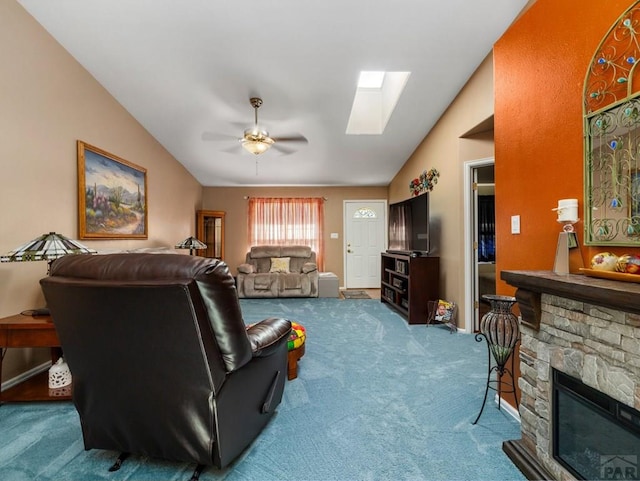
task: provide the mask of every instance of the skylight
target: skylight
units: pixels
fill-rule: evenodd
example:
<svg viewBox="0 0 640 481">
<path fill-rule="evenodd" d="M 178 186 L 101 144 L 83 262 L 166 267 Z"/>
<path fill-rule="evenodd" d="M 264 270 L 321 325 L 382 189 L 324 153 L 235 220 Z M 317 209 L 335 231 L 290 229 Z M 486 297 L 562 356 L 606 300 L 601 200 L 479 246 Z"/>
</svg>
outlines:
<svg viewBox="0 0 640 481">
<path fill-rule="evenodd" d="M 383 71 L 361 71 L 359 77 L 358 84 L 358 88 L 373 88 L 380 89 L 383 84 L 385 72 Z"/>
<path fill-rule="evenodd" d="M 351 112 L 346 131 L 347 135 L 378 135 L 382 134 L 394 110 L 411 72 L 362 71 L 360 74 Z"/>
</svg>

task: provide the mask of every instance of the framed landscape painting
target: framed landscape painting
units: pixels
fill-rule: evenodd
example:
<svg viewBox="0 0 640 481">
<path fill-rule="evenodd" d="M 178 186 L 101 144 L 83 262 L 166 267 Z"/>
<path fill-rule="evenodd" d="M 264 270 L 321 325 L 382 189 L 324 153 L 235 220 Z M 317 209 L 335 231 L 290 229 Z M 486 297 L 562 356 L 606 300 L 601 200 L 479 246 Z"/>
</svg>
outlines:
<svg viewBox="0 0 640 481">
<path fill-rule="evenodd" d="M 146 169 L 79 140 L 77 146 L 78 180 L 79 239 L 146 239 L 148 235 L 147 186 Z"/>
</svg>

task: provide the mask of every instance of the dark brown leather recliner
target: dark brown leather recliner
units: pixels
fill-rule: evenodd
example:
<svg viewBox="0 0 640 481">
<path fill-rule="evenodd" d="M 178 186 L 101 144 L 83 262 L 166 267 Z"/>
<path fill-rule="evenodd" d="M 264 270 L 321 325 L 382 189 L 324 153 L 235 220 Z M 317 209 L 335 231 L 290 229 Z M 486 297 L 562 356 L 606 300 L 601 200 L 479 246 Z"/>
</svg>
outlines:
<svg viewBox="0 0 640 481">
<path fill-rule="evenodd" d="M 104 449 L 146 456 L 223 467 L 235 459 L 256 437 L 271 418 L 282 397 L 287 369 L 287 342 L 291 327 L 290 320 L 270 317 L 246 330 L 233 280 L 224 261 L 174 254 L 112 254 L 108 255 L 68 255 L 51 263 L 50 275 L 40 281 L 49 308 L 73 379 L 73 401 L 80 417 L 85 449 Z"/>
</svg>

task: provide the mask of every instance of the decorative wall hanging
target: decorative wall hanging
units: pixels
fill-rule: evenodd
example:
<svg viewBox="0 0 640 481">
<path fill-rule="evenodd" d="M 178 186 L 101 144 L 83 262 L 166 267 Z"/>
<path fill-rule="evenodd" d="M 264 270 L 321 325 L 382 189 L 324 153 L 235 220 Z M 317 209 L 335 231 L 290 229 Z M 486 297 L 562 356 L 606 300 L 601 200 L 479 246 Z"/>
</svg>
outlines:
<svg viewBox="0 0 640 481">
<path fill-rule="evenodd" d="M 147 186 L 145 169 L 91 145 L 78 140 L 77 144 L 78 164 L 78 188 L 79 234 L 80 239 L 144 239 L 148 238 L 147 219 Z"/>
<path fill-rule="evenodd" d="M 419 177 L 412 180 L 409 185 L 410 192 L 414 196 L 420 195 L 422 192 L 432 191 L 435 185 L 438 181 L 439 173 L 435 168 L 432 168 L 428 171 L 424 171 Z"/>
<path fill-rule="evenodd" d="M 585 165 L 585 245 L 640 246 L 640 184 L 639 180 L 640 164 L 640 94 L 635 76 L 635 69 L 640 57 L 640 2 L 635 2 L 613 25 L 602 40 L 595 52 L 585 78 L 583 100 L 584 111 Z"/>
</svg>

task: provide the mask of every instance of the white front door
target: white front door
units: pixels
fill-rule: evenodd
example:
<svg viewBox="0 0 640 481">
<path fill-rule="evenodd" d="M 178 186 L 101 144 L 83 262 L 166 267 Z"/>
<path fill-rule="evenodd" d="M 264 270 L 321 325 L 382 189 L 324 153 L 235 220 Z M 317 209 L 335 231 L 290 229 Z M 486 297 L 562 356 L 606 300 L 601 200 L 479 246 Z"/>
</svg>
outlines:
<svg viewBox="0 0 640 481">
<path fill-rule="evenodd" d="M 384 250 L 386 245 L 386 216 L 387 204 L 385 200 L 367 200 L 363 201 L 344 201 L 345 245 L 345 288 L 379 288 L 381 280 L 380 276 L 381 254 Z"/>
</svg>

